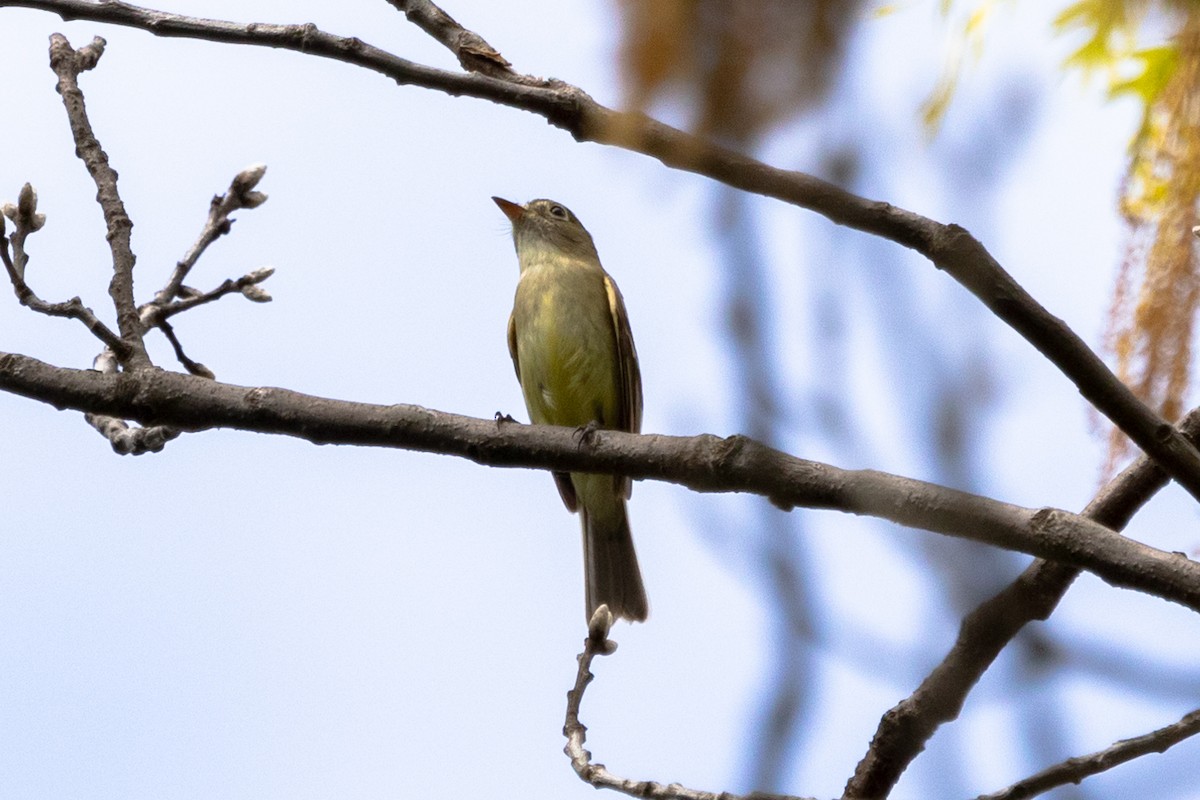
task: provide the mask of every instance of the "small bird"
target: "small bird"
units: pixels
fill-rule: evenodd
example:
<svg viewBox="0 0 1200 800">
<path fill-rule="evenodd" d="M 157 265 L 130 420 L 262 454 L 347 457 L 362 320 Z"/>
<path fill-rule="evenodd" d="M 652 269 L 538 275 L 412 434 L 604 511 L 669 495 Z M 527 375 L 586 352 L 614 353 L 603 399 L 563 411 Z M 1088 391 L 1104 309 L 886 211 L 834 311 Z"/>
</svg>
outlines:
<svg viewBox="0 0 1200 800">
<path fill-rule="evenodd" d="M 558 202 L 540 198 L 523 205 L 492 197 L 511 222 L 520 275 L 508 327 L 508 346 L 531 420 L 538 424 L 641 432 L 642 394 L 640 371 L 624 301 L 614 281 L 602 267 L 592 237 L 572 212 Z M 587 617 L 604 603 L 615 618 L 644 621 L 648 606 L 627 517 L 626 500 L 632 491 L 630 478 L 599 474 L 554 472 L 554 479 L 567 510 L 580 512 L 582 524 Z"/>
</svg>

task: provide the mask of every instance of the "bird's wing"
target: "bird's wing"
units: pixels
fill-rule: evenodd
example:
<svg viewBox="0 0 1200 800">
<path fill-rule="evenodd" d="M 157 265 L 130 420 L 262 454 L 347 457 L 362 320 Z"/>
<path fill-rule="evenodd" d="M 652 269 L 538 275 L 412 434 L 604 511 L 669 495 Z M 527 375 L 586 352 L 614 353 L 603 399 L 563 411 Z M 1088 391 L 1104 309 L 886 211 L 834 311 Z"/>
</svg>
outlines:
<svg viewBox="0 0 1200 800">
<path fill-rule="evenodd" d="M 643 402 L 641 379 L 637 355 L 625 305 L 619 290 L 611 277 L 605 274 L 604 281 L 616 342 L 618 361 L 618 390 L 619 398 L 618 417 L 615 427 L 620 430 L 637 433 L 641 430 Z M 627 498 L 631 491 L 631 481 L 624 477 L 619 485 Z"/>
<path fill-rule="evenodd" d="M 520 382 L 520 371 L 517 347 L 515 319 L 515 312 L 510 314 L 507 329 L 507 339 L 509 351 L 518 380 Z"/>
</svg>

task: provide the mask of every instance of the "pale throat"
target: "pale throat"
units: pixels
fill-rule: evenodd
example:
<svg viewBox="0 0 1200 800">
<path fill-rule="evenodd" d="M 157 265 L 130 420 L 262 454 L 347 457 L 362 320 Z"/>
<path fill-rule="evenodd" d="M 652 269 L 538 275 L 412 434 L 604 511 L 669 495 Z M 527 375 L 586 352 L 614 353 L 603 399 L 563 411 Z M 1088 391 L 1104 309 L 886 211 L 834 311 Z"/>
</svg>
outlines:
<svg viewBox="0 0 1200 800">
<path fill-rule="evenodd" d="M 596 257 L 584 248 L 565 248 L 558 244 L 542 237 L 526 236 L 521 239 L 517 251 L 520 271 L 523 275 L 530 268 L 567 268 L 584 264 Z"/>
</svg>

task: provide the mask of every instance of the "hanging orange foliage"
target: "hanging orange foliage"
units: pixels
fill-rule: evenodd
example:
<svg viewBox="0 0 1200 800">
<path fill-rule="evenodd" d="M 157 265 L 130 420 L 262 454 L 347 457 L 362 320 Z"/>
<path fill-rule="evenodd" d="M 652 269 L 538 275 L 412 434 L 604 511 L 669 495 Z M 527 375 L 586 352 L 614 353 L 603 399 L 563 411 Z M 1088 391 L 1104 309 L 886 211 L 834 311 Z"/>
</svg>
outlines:
<svg viewBox="0 0 1200 800">
<path fill-rule="evenodd" d="M 1200 3 L 1172 4 L 1180 26 L 1171 44 L 1137 52 L 1142 66 L 1132 79 L 1113 83 L 1113 93 L 1135 93 L 1146 102 L 1143 124 L 1131 148 L 1131 157 L 1119 204 L 1128 225 L 1126 256 L 1121 264 L 1110 314 L 1107 343 L 1116 360 L 1117 374 L 1141 397 L 1172 422 L 1182 416 L 1190 375 L 1195 316 L 1200 302 L 1200 277 L 1192 228 L 1197 224 L 1197 204 L 1200 199 Z M 1131 446 L 1115 428 L 1111 433 L 1107 471 L 1111 472 Z"/>
</svg>

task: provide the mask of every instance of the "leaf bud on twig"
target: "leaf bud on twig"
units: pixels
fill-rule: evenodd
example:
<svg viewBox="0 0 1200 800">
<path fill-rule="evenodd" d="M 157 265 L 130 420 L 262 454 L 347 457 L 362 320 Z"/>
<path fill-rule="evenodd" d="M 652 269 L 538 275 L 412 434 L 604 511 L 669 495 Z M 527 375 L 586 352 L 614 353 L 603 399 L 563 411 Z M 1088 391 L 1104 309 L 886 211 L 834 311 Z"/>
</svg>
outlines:
<svg viewBox="0 0 1200 800">
<path fill-rule="evenodd" d="M 275 268 L 270 266 L 265 266 L 252 271 L 245 276 L 248 283 L 257 284 L 265 280 L 275 273 Z"/>
<path fill-rule="evenodd" d="M 230 190 L 240 207 L 250 209 L 255 208 L 267 200 L 267 194 L 253 190 L 262 178 L 267 168 L 265 164 L 257 164 L 246 168 L 237 174 L 231 183 Z"/>
<path fill-rule="evenodd" d="M 254 284 L 248 284 L 240 288 L 241 293 L 248 299 L 254 302 L 263 303 L 269 302 L 273 299 L 271 295 L 260 287 Z"/>
</svg>

